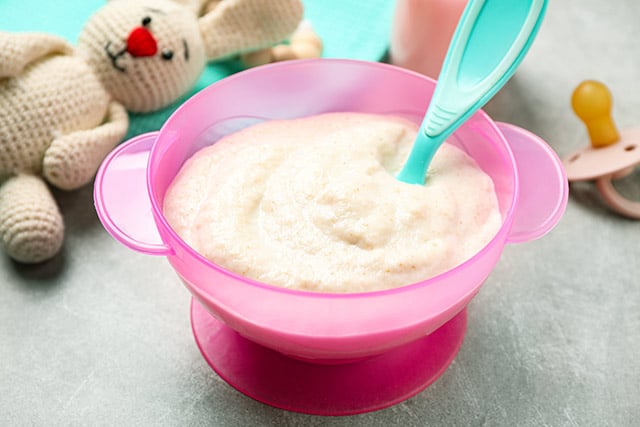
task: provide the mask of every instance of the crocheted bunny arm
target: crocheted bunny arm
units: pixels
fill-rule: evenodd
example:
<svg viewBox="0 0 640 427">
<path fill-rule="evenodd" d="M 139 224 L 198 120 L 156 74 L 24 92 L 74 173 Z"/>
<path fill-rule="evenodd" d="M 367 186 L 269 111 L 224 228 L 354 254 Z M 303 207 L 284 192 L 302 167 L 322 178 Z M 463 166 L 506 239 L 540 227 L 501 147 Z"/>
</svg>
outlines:
<svg viewBox="0 0 640 427">
<path fill-rule="evenodd" d="M 233 55 L 271 46 L 286 39 L 295 31 L 303 16 L 303 6 L 299 0 L 271 0 L 267 1 L 245 0 L 225 0 L 221 2 L 215 2 L 215 7 L 199 19 L 200 30 L 205 46 L 206 55 L 209 60 L 220 59 Z"/>
<path fill-rule="evenodd" d="M 68 190 L 76 189 L 90 182 L 104 158 L 124 137 L 128 128 L 128 114 L 122 105 L 113 100 L 109 106 L 108 117 L 104 123 L 93 129 L 77 131 L 55 138 L 45 153 L 43 164 L 43 174 L 50 183 L 61 189 Z"/>
<path fill-rule="evenodd" d="M 63 243 L 64 227 L 61 214 L 45 182 L 38 176 L 21 174 L 10 178 L 0 185 L 0 240 L 4 246 L 9 256 L 18 261 L 26 263 L 37 263 L 53 257 L 59 250 Z"/>
<path fill-rule="evenodd" d="M 16 76 L 30 63 L 38 59 L 51 54 L 71 54 L 73 50 L 72 46 L 65 40 L 56 36 L 40 33 L 15 33 L 0 31 L 0 78 Z"/>
</svg>

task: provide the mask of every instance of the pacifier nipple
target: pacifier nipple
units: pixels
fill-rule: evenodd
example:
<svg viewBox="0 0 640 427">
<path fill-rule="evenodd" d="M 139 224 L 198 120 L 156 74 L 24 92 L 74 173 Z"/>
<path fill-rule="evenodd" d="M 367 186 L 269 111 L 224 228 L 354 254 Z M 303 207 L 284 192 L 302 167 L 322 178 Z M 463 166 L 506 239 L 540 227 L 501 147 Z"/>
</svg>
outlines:
<svg viewBox="0 0 640 427">
<path fill-rule="evenodd" d="M 588 80 L 582 82 L 574 91 L 571 100 L 572 107 L 576 115 L 582 120 L 586 127 L 593 147 L 602 147 L 610 145 L 620 140 L 620 136 L 614 122 L 611 114 L 612 106 L 612 97 L 607 87 L 598 81 Z"/>
</svg>

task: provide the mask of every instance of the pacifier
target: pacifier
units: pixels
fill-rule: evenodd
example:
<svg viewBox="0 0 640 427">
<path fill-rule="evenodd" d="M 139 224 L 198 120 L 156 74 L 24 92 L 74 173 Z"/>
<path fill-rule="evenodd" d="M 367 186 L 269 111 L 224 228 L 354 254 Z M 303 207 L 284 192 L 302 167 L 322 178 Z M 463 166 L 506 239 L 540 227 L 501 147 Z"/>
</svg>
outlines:
<svg viewBox="0 0 640 427">
<path fill-rule="evenodd" d="M 630 200 L 621 195 L 614 186 L 612 181 L 625 177 L 631 174 L 640 162 L 640 128 L 625 129 L 619 132 L 611 115 L 612 103 L 612 97 L 607 87 L 598 81 L 586 80 L 579 84 L 572 94 L 571 102 L 574 112 L 585 125 L 588 132 L 591 144 L 569 155 L 563 162 L 567 177 L 570 182 L 589 181 L 594 180 L 597 188 L 607 205 L 614 211 L 624 216 L 635 219 L 640 219 L 640 202 Z"/>
</svg>

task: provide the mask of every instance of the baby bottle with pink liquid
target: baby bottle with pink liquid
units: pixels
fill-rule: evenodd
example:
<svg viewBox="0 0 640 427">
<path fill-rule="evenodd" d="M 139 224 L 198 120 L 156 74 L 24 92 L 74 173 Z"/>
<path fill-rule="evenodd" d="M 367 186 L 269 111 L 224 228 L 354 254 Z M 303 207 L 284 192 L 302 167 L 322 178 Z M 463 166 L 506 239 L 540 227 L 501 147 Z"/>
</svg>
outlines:
<svg viewBox="0 0 640 427">
<path fill-rule="evenodd" d="M 463 10 L 467 4 L 467 0 L 397 0 L 392 27 L 390 46 L 390 61 L 394 64 L 423 74 L 432 78 L 437 79 L 451 39 Z"/>
</svg>

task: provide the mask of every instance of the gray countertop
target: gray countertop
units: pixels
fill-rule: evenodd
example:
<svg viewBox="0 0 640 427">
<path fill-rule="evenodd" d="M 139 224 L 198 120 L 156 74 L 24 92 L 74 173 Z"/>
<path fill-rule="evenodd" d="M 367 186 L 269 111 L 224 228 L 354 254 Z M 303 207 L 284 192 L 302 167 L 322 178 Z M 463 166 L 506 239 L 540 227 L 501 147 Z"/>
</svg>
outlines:
<svg viewBox="0 0 640 427">
<path fill-rule="evenodd" d="M 468 328 L 461 350 L 447 371 L 425 391 L 402 403 L 380 411 L 348 417 L 317 417 L 279 410 L 254 401 L 227 385 L 210 369 L 193 341 L 189 321 L 189 294 L 164 259 L 135 253 L 111 239 L 94 214 L 91 187 L 72 193 L 56 193 L 67 224 L 67 239 L 61 256 L 40 266 L 22 266 L 0 255 L 0 425 L 208 425 L 231 426 L 264 425 L 371 425 L 632 426 L 640 419 L 640 279 L 640 222 L 622 218 L 605 209 L 592 184 L 572 185 L 568 207 L 562 221 L 548 236 L 533 242 L 507 246 L 495 270 L 468 307 Z M 588 143 L 585 128 L 570 109 L 571 92 L 583 78 L 605 81 L 614 96 L 613 113 L 619 128 L 640 126 L 640 1 L 552 0 L 539 36 L 515 76 L 485 109 L 494 119 L 519 125 L 543 137 L 561 157 Z M 619 183 L 620 190 L 640 200 L 640 175 L 636 173 Z"/>
</svg>

